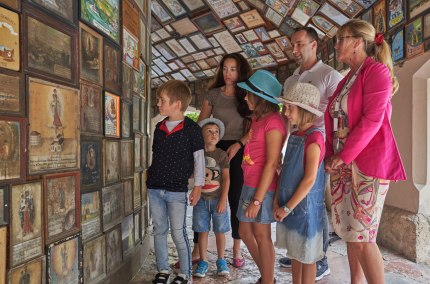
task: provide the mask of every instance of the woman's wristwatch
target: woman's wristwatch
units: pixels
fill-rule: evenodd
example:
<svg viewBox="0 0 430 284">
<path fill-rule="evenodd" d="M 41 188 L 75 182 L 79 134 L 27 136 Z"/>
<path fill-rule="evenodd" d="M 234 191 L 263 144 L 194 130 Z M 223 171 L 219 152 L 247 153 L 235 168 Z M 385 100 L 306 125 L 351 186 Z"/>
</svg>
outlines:
<svg viewBox="0 0 430 284">
<path fill-rule="evenodd" d="M 262 202 L 254 198 L 252 201 L 255 206 L 259 206 L 263 203 Z"/>
<path fill-rule="evenodd" d="M 293 211 L 286 205 L 283 207 L 284 212 L 288 215 Z"/>
</svg>

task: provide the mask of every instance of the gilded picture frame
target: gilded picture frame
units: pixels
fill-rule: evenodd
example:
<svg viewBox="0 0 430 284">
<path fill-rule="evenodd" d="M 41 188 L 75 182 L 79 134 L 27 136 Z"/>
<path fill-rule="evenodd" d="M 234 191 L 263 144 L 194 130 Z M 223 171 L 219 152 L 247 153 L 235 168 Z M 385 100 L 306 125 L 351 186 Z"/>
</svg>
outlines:
<svg viewBox="0 0 430 284">
<path fill-rule="evenodd" d="M 107 137 L 120 138 L 120 134 L 121 134 L 120 130 L 121 114 L 120 97 L 109 92 L 105 91 L 104 96 L 104 135 Z"/>
</svg>

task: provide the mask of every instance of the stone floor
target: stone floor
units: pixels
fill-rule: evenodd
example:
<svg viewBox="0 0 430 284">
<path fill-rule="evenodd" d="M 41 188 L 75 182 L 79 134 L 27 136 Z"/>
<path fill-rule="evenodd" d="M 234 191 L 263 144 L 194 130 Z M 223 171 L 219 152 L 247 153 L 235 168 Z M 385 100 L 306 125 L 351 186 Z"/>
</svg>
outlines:
<svg viewBox="0 0 430 284">
<path fill-rule="evenodd" d="M 403 257 L 385 249 L 381 248 L 382 253 L 385 265 L 385 275 L 386 283 L 403 284 L 430 283 L 430 266 L 417 264 L 407 260 Z M 216 276 L 216 254 L 215 237 L 211 232 L 209 241 L 208 254 L 210 266 L 209 272 L 204 279 L 194 278 L 194 283 L 205 284 L 221 283 L 242 284 L 255 283 L 260 276 L 258 270 L 245 246 L 243 244 L 243 250 L 247 263 L 245 267 L 241 269 L 237 269 L 229 265 L 230 273 L 229 277 L 220 277 Z M 345 242 L 338 240 L 331 244 L 327 253 L 331 274 L 318 281 L 319 284 L 332 284 L 350 283 L 350 277 Z M 129 284 L 142 284 L 151 283 L 153 278 L 156 273 L 155 256 L 153 250 L 139 272 Z M 276 261 L 285 254 L 285 250 L 276 249 L 276 253 L 275 276 L 278 283 L 286 284 L 292 283 L 291 268 L 281 268 Z M 173 265 L 177 260 L 177 257 L 172 240 L 169 237 L 169 262 L 174 272 Z M 226 247 L 226 259 L 230 264 L 232 261 L 232 239 L 228 235 Z M 189 236 L 192 240 L 192 232 L 190 228 L 191 220 L 190 213 L 187 221 Z M 275 237 L 275 225 L 272 226 L 273 235 L 271 236 Z"/>
</svg>

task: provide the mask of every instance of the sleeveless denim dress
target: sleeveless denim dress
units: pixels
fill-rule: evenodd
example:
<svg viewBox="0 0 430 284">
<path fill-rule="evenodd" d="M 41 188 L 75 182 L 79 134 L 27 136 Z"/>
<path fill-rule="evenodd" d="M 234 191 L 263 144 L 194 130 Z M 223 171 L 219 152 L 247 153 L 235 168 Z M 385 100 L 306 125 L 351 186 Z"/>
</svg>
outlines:
<svg viewBox="0 0 430 284">
<path fill-rule="evenodd" d="M 318 169 L 317 176 L 315 183 L 308 194 L 292 211 L 283 221 L 277 223 L 276 246 L 282 248 L 288 248 L 288 257 L 306 264 L 311 264 L 323 258 L 324 254 L 323 249 L 324 209 L 324 162 L 322 162 Z M 308 135 L 315 131 L 322 131 L 317 128 L 312 127 L 306 131 L 304 136 L 290 135 L 288 142 L 279 183 L 278 196 L 278 202 L 279 206 L 284 206 L 293 195 L 304 176 L 305 171 L 304 166 L 305 143 Z"/>
</svg>

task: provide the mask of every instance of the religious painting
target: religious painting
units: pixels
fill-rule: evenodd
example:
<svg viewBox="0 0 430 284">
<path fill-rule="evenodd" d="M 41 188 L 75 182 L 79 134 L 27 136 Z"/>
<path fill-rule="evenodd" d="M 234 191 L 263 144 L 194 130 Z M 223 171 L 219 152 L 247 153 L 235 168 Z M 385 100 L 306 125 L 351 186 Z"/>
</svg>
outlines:
<svg viewBox="0 0 430 284">
<path fill-rule="evenodd" d="M 119 141 L 115 140 L 106 140 L 102 141 L 104 142 L 103 148 L 104 147 L 103 161 L 104 179 L 104 184 L 111 184 L 119 181 L 120 175 L 120 152 Z"/>
<path fill-rule="evenodd" d="M 407 0 L 408 8 L 408 12 L 409 16 L 408 19 L 411 19 L 425 11 L 430 8 L 430 1 L 428 0 L 409 0 L 408 2 Z"/>
<path fill-rule="evenodd" d="M 383 33 L 385 33 L 387 29 L 386 24 L 386 15 L 387 15 L 386 11 L 385 0 L 380 0 L 374 4 L 373 9 L 373 24 L 377 33 L 385 34 Z"/>
<path fill-rule="evenodd" d="M 132 67 L 137 70 L 139 70 L 139 49 L 138 38 L 131 34 L 128 30 L 124 28 L 123 31 L 123 61 L 125 62 Z"/>
<path fill-rule="evenodd" d="M 121 42 L 120 41 L 120 0 L 80 0 L 80 16 L 82 20 L 106 34 L 106 35 L 117 43 Z"/>
<path fill-rule="evenodd" d="M 76 60 L 78 52 L 77 49 L 76 33 L 72 28 L 46 17 L 46 15 L 39 12 L 33 8 L 24 14 L 24 28 L 26 32 L 24 36 L 28 39 L 24 43 L 26 58 L 26 71 L 30 72 L 38 76 L 43 75 L 47 78 L 74 85 L 77 83 L 77 65 Z"/>
<path fill-rule="evenodd" d="M 342 13 L 327 2 L 321 7 L 322 8 L 318 11 L 327 17 L 326 18 L 331 20 L 335 22 L 336 24 L 340 26 L 344 24 L 349 21 L 349 18 L 347 17 Z"/>
<path fill-rule="evenodd" d="M 74 235 L 58 242 L 52 244 L 48 246 L 47 259 L 48 266 L 47 273 L 48 271 L 47 283 L 83 283 L 82 278 L 82 247 L 80 235 Z"/>
<path fill-rule="evenodd" d="M 210 7 L 220 19 L 223 19 L 231 16 L 240 12 L 236 5 L 231 1 L 233 0 L 206 0 L 206 1 Z"/>
<path fill-rule="evenodd" d="M 284 2 L 280 0 L 266 0 L 266 4 L 273 9 L 273 10 L 278 12 L 282 17 L 286 16 L 294 1 L 286 1 Z M 292 4 L 287 6 L 286 3 L 290 4 Z"/>
<path fill-rule="evenodd" d="M 139 90 L 140 78 L 139 79 L 140 74 L 139 71 L 133 70 L 132 73 L 132 86 L 131 86 L 133 94 L 139 95 L 138 94 Z M 162 60 L 160 59 L 154 59 L 157 60 Z M 166 64 L 164 63 L 163 63 L 164 65 Z"/>
<path fill-rule="evenodd" d="M 124 200 L 124 214 L 127 214 L 125 215 L 132 213 L 134 208 L 133 193 L 133 189 L 134 183 L 133 179 L 130 179 L 123 182 Z"/>
<path fill-rule="evenodd" d="M 288 59 L 279 46 L 276 42 L 272 42 L 265 45 L 266 47 L 278 63 L 284 63 L 288 61 Z"/>
<path fill-rule="evenodd" d="M 224 29 L 224 25 L 220 22 L 212 12 L 208 12 L 201 15 L 192 18 L 192 20 L 202 33 L 208 36 L 208 35 L 212 35 L 213 33 Z"/>
<path fill-rule="evenodd" d="M 248 57 L 258 57 L 259 55 L 257 51 L 253 46 L 251 43 L 244 43 L 246 44 L 242 44 L 241 47 Z"/>
<path fill-rule="evenodd" d="M 38 181 L 29 183 L 12 185 L 10 193 L 10 247 L 9 251 L 10 255 L 10 267 L 14 267 L 31 259 L 38 257 L 44 253 L 43 246 L 43 212 L 42 183 Z"/>
<path fill-rule="evenodd" d="M 406 20 L 406 0 L 388 0 L 387 3 L 387 29 L 389 30 L 399 25 L 404 23 Z"/>
<path fill-rule="evenodd" d="M 101 210 L 100 205 L 101 203 L 100 192 L 101 191 L 97 190 L 92 192 L 84 193 L 81 196 L 81 215 L 82 237 L 84 241 L 90 239 L 95 236 L 101 233 Z"/>
<path fill-rule="evenodd" d="M 10 270 L 8 278 L 9 279 L 8 284 L 14 284 L 42 284 L 46 283 L 45 280 L 45 272 L 46 264 L 45 255 L 38 258 L 28 262 L 15 268 Z M 4 265 L 6 265 L 6 261 L 3 261 Z"/>
<path fill-rule="evenodd" d="M 403 59 L 404 59 L 405 55 L 404 42 L 404 32 L 403 27 L 392 34 L 390 38 L 391 38 L 391 51 L 393 62 L 396 63 Z"/>
<path fill-rule="evenodd" d="M 133 205 L 134 210 L 135 210 L 141 207 L 141 177 L 140 172 L 136 172 L 135 174 L 134 172 L 134 185 L 133 195 L 134 207 Z"/>
<path fill-rule="evenodd" d="M 264 20 L 258 12 L 258 11 L 254 9 L 244 13 L 240 14 L 240 18 L 242 19 L 244 23 L 248 28 L 252 28 L 266 24 Z"/>
<path fill-rule="evenodd" d="M 184 8 L 178 0 L 161 0 L 164 4 L 175 17 L 179 17 L 186 14 L 186 10 Z"/>
<path fill-rule="evenodd" d="M 181 57 L 187 55 L 188 53 L 179 43 L 176 39 L 169 39 L 171 40 L 167 40 L 166 43 L 177 56 Z"/>
<path fill-rule="evenodd" d="M 184 18 L 177 21 L 171 23 L 171 25 L 175 30 L 177 32 L 182 36 L 186 36 L 193 33 L 198 31 L 198 29 L 194 24 L 189 18 Z"/>
<path fill-rule="evenodd" d="M 97 187 L 101 185 L 102 177 L 102 146 L 101 139 L 95 137 L 91 137 L 81 136 L 80 166 L 81 174 L 81 191 L 84 191 L 85 189 Z"/>
<path fill-rule="evenodd" d="M 81 133 L 98 134 L 102 134 L 102 87 L 98 86 L 85 81 L 81 81 L 80 95 L 81 105 L 81 127 L 80 129 Z"/>
<path fill-rule="evenodd" d="M 136 37 L 139 37 L 140 30 L 139 23 L 140 21 L 139 12 L 135 5 L 131 2 L 134 2 L 130 0 L 123 0 L 122 3 L 122 22 L 123 28 L 125 28 L 132 34 Z"/>
<path fill-rule="evenodd" d="M 73 25 L 76 23 L 77 17 L 77 8 L 78 4 L 76 1 L 70 0 L 55 1 L 49 0 L 26 0 L 29 2 L 40 8 L 45 11 L 48 12 Z"/>
<path fill-rule="evenodd" d="M 338 0 L 330 0 L 331 4 L 332 3 L 339 8 L 346 14 L 350 17 L 354 17 L 355 16 L 363 10 L 363 8 L 359 5 L 353 1 L 349 0 L 350 1 Z"/>
<path fill-rule="evenodd" d="M 304 26 L 315 13 L 319 8 L 320 6 L 318 3 L 312 0 L 300 0 L 297 5 L 292 15 L 291 16 L 293 19 L 299 23 Z"/>
<path fill-rule="evenodd" d="M 134 160 L 135 162 L 134 167 L 135 165 L 135 170 L 141 169 L 142 168 L 141 157 L 141 138 L 142 138 L 141 134 L 135 133 L 134 142 Z"/>
<path fill-rule="evenodd" d="M 232 33 L 236 33 L 240 31 L 245 30 L 246 27 L 240 19 L 239 17 L 233 17 L 231 18 L 223 21 L 223 22 Z"/>
<path fill-rule="evenodd" d="M 120 141 L 121 145 L 121 178 L 128 178 L 133 177 L 134 168 L 133 167 L 133 153 L 134 151 L 133 140 L 122 140 Z"/>
<path fill-rule="evenodd" d="M 85 25 L 81 23 L 80 24 L 80 74 L 81 78 L 91 81 L 99 85 L 103 85 L 103 76 L 102 72 L 103 68 L 103 37 Z"/>
<path fill-rule="evenodd" d="M 283 20 L 283 17 L 280 15 L 274 10 L 270 8 L 268 8 L 265 14 L 265 17 L 270 21 L 277 27 L 279 27 L 281 24 Z"/>
<path fill-rule="evenodd" d="M 406 42 L 406 58 L 409 59 L 413 57 L 421 54 L 424 52 L 422 28 L 422 17 L 418 17 L 413 21 L 409 23 L 405 26 Z"/>
<path fill-rule="evenodd" d="M 29 120 L 31 123 L 29 127 L 28 162 L 28 171 L 30 175 L 35 174 L 39 174 L 78 168 L 79 134 L 79 123 L 80 119 L 79 104 L 79 91 L 74 89 L 44 81 L 33 78 L 29 78 L 28 89 Z"/>
<path fill-rule="evenodd" d="M 105 136 L 109 137 L 120 138 L 120 97 L 106 91 L 105 90 L 104 103 L 104 132 Z"/>
<path fill-rule="evenodd" d="M 5 115 L 24 116 L 25 112 L 25 90 L 24 75 L 21 73 L 10 72 L 5 70 L 0 70 L 0 113 Z"/>
<path fill-rule="evenodd" d="M 287 49 L 292 49 L 292 46 L 290 41 L 287 36 L 281 36 L 283 37 L 276 38 L 275 41 L 278 44 L 282 51 L 285 51 Z"/>
<path fill-rule="evenodd" d="M 44 209 L 45 213 L 46 243 L 51 243 L 64 237 L 80 231 L 80 214 L 79 210 L 80 206 L 79 172 L 72 172 L 70 173 L 62 173 L 44 176 L 44 194 L 45 204 Z"/>
<path fill-rule="evenodd" d="M 152 2 L 151 0 L 151 10 L 157 21 L 158 20 L 161 24 L 165 24 L 169 22 L 173 19 L 170 15 L 165 9 L 164 7 L 160 5 L 160 4 L 157 0 L 153 0 Z"/>
<path fill-rule="evenodd" d="M 131 253 L 135 243 L 134 234 L 134 221 L 133 214 L 130 214 L 123 219 L 121 224 L 122 238 L 122 243 L 123 251 L 124 255 Z"/>
<path fill-rule="evenodd" d="M 331 21 L 320 15 L 317 15 L 312 18 L 313 25 L 314 24 L 316 24 L 314 25 L 325 33 L 327 33 L 331 31 L 335 26 Z"/>
<path fill-rule="evenodd" d="M 0 49 L 0 67 L 16 71 L 20 71 L 20 26 L 18 13 L 16 13 L 2 7 L 0 7 L 0 27 L 4 27 L 0 31 L 1 44 Z"/>
<path fill-rule="evenodd" d="M 106 248 L 105 237 L 104 235 L 95 239 L 84 244 L 83 249 L 83 268 L 84 282 L 89 284 L 93 283 L 97 283 L 101 280 L 106 276 Z"/>
<path fill-rule="evenodd" d="M 116 49 L 113 45 L 109 43 L 105 40 L 104 43 L 104 83 L 105 89 L 119 94 L 121 91 L 121 74 L 120 70 L 121 64 L 121 57 L 120 50 Z"/>
<path fill-rule="evenodd" d="M 122 247 L 122 241 L 121 226 L 118 226 L 106 233 L 106 263 L 107 271 L 108 273 L 116 268 L 120 264 L 121 264 L 123 258 Z"/>
<path fill-rule="evenodd" d="M 140 46 L 140 57 L 146 62 L 148 62 L 148 58 L 149 53 L 148 50 L 151 49 L 149 44 L 150 42 L 147 35 L 149 33 L 147 30 L 146 25 L 143 19 L 141 17 L 140 22 L 140 36 L 139 40 Z"/>
<path fill-rule="evenodd" d="M 116 184 L 102 188 L 102 203 L 103 209 L 102 207 L 103 217 L 103 228 L 104 232 L 105 232 L 114 226 L 121 222 L 124 214 L 123 199 L 123 191 L 121 182 Z"/>
<path fill-rule="evenodd" d="M 206 4 L 202 1 L 204 0 L 182 0 L 182 1 L 188 9 L 188 10 L 192 12 L 199 9 L 204 8 Z"/>
<path fill-rule="evenodd" d="M 9 210 L 10 206 L 9 201 L 9 186 L 7 185 L 0 185 L 0 225 L 7 225 L 9 222 Z"/>
<path fill-rule="evenodd" d="M 214 34 L 214 36 L 226 52 L 226 53 L 231 54 L 229 53 L 241 52 L 242 50 L 233 37 L 228 31 L 224 31 L 219 33 Z"/>
<path fill-rule="evenodd" d="M 131 87 L 132 73 L 132 69 L 128 64 L 124 63 L 122 65 L 122 96 L 124 99 L 128 99 L 131 100 Z"/>
<path fill-rule="evenodd" d="M 22 118 L 0 116 L 0 182 L 17 180 L 25 178 L 25 168 L 26 162 L 25 158 L 26 126 L 26 119 Z"/>
<path fill-rule="evenodd" d="M 131 132 L 131 121 L 132 107 L 131 103 L 124 101 L 123 100 L 121 107 L 122 107 L 122 111 L 121 115 L 122 119 L 121 132 L 121 137 L 124 138 L 130 138 Z"/>
</svg>

